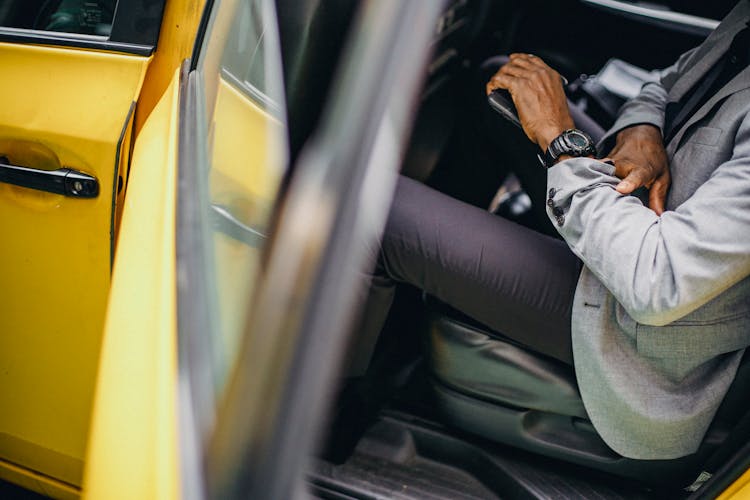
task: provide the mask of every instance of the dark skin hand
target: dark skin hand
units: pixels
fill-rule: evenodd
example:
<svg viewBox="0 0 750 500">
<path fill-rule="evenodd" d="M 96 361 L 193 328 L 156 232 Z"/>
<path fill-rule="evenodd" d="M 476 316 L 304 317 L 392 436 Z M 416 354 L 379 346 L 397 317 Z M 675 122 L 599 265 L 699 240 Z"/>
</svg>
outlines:
<svg viewBox="0 0 750 500">
<path fill-rule="evenodd" d="M 634 126 L 624 129 L 618 133 L 615 147 L 610 152 L 609 157 L 615 164 L 615 175 L 622 180 L 616 187 L 617 191 L 623 194 L 629 194 L 643 185 L 649 189 L 649 207 L 660 216 L 665 210 L 665 203 L 671 180 L 667 157 L 660 130 L 656 126 L 644 124 Z"/>
<path fill-rule="evenodd" d="M 530 140 L 538 145 L 542 150 L 546 150 L 550 142 L 565 130 L 575 127 L 570 115 L 560 75 L 537 57 L 529 54 L 512 54 L 508 63 L 501 67 L 486 85 L 487 94 L 498 88 L 508 90 L 515 104 L 524 131 Z"/>
<path fill-rule="evenodd" d="M 486 85 L 487 94 L 498 88 L 508 90 L 514 102 L 524 131 L 530 140 L 538 145 L 542 150 L 546 150 L 550 142 L 567 129 L 575 128 L 570 114 L 560 75 L 537 57 L 529 54 L 511 54 L 509 62 L 496 73 Z M 652 125 L 638 125 L 623 130 L 618 134 L 616 146 L 609 155 L 615 166 L 615 175 L 622 180 L 615 189 L 622 194 L 629 194 L 643 186 L 650 187 L 649 206 L 659 215 L 664 211 L 666 196 L 670 181 L 668 164 L 660 131 Z M 559 160 L 569 159 L 569 156 L 562 156 Z"/>
</svg>

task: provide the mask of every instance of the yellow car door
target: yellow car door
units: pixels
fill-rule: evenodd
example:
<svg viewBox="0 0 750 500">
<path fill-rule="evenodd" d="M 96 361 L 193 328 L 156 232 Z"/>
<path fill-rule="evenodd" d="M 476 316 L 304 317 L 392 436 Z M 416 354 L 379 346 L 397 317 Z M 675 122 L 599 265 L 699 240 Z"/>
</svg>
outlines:
<svg viewBox="0 0 750 500">
<path fill-rule="evenodd" d="M 0 2 L 0 59 L 4 71 L 0 83 L 0 317 L 0 477 L 55 495 L 74 494 L 80 487 L 108 293 L 119 211 L 127 188 L 131 138 L 137 101 L 159 32 L 165 1 L 102 0 L 92 1 L 73 0 L 51 1 L 7 0 Z"/>
</svg>

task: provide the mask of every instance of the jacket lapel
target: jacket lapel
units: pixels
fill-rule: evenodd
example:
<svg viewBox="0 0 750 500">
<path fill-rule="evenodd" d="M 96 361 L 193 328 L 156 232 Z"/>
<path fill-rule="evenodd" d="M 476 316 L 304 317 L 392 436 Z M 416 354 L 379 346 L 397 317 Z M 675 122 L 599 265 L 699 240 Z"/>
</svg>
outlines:
<svg viewBox="0 0 750 500">
<path fill-rule="evenodd" d="M 750 87 L 750 66 L 744 69 L 725 85 L 690 117 L 675 135 L 667 146 L 667 151 L 670 156 L 673 155 L 687 130 L 694 124 L 705 117 L 712 109 L 724 99 L 737 92 Z"/>
</svg>

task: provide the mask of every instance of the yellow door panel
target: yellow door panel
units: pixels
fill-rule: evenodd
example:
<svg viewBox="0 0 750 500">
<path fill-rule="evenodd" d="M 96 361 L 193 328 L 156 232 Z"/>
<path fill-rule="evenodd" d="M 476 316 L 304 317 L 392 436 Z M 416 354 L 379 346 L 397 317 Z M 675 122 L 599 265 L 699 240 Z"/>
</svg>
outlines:
<svg viewBox="0 0 750 500">
<path fill-rule="evenodd" d="M 221 78 L 219 82 L 212 132 L 213 140 L 211 144 L 212 168 L 211 174 L 212 198 L 215 201 L 219 200 L 228 192 L 242 191 L 244 197 L 255 199 L 263 213 L 256 220 L 265 220 L 267 216 L 267 207 L 275 201 L 280 180 L 284 173 L 287 159 L 284 140 L 285 128 L 281 122 L 246 95 Z"/>
<path fill-rule="evenodd" d="M 191 56 L 197 31 L 205 5 L 206 0 L 173 0 L 167 2 L 159 35 L 158 46 L 148 70 L 138 103 L 135 126 L 137 135 L 154 107 L 160 100 L 165 91 L 170 84 L 175 71 L 185 59 Z"/>
<path fill-rule="evenodd" d="M 101 363 L 93 413 L 83 496 L 94 499 L 154 499 L 165 500 L 177 498 L 179 488 L 177 430 L 177 377 L 175 289 L 175 193 L 177 146 L 178 79 L 176 75 L 174 81 L 147 121 L 138 137 L 133 154 L 131 178 L 125 203 L 101 354 Z"/>
<path fill-rule="evenodd" d="M 211 148 L 210 194 L 212 203 L 246 227 L 265 235 L 286 165 L 285 127 L 282 123 L 231 84 L 220 77 L 214 113 Z M 246 317 L 248 298 L 252 297 L 255 280 L 247 278 L 258 274 L 263 245 L 259 242 L 254 244 L 220 229 L 214 238 L 217 287 L 221 329 L 221 358 L 231 363 Z"/>
<path fill-rule="evenodd" d="M 119 173 L 125 175 L 128 150 L 131 116 L 150 58 L 74 49 L 0 43 L 0 57 L 5 75 L 0 80 L 0 155 L 13 164 L 36 169 L 72 168 L 98 178 L 99 196 L 89 199 L 76 198 L 0 183 L 0 400 L 0 459 L 75 486 L 80 485 L 105 310 L 109 288 L 117 192 L 127 179 L 118 180 Z"/>
</svg>

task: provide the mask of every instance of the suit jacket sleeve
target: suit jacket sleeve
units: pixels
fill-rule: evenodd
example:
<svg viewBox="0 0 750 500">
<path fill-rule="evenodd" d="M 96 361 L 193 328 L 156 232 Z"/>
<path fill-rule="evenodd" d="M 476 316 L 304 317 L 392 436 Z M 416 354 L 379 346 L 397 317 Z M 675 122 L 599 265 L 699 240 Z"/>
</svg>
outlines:
<svg viewBox="0 0 750 500">
<path fill-rule="evenodd" d="M 675 64 L 661 71 L 660 77 L 658 81 L 644 84 L 639 95 L 624 104 L 620 110 L 616 121 L 599 142 L 599 151 L 608 152 L 613 147 L 617 133 L 626 128 L 640 124 L 647 124 L 656 125 L 663 133 L 665 110 L 668 99 L 668 93 L 674 83 L 685 70 L 686 63 L 698 48 L 696 47 L 682 55 Z"/>
<path fill-rule="evenodd" d="M 750 114 L 738 128 L 732 158 L 716 169 L 711 177 L 686 201 L 673 211 L 667 211 L 660 217 L 634 197 L 621 195 L 614 189 L 618 182 L 611 165 L 588 158 L 568 159 L 551 168 L 548 173 L 549 201 L 547 211 L 565 241 L 637 322 L 660 326 L 676 320 L 698 308 L 750 274 Z"/>
</svg>

